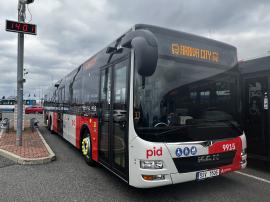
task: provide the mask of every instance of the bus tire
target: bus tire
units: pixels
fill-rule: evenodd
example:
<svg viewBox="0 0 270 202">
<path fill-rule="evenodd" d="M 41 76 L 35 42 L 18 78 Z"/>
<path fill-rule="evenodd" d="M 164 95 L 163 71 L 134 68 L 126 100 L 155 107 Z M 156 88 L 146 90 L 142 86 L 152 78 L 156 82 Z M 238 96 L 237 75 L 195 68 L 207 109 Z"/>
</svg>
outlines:
<svg viewBox="0 0 270 202">
<path fill-rule="evenodd" d="M 96 166 L 96 162 L 92 159 L 92 146 L 91 141 L 90 134 L 88 130 L 89 129 L 85 129 L 83 132 L 81 142 L 81 150 L 82 154 L 84 157 L 86 163 L 90 166 Z"/>
</svg>

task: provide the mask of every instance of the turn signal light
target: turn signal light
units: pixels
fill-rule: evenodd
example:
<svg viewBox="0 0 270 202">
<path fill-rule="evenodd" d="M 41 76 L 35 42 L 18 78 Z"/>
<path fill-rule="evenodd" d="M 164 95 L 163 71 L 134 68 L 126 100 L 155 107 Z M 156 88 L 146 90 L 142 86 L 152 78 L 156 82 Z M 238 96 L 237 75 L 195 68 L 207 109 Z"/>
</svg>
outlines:
<svg viewBox="0 0 270 202">
<path fill-rule="evenodd" d="M 148 181 L 159 180 L 164 180 L 165 179 L 165 175 L 159 174 L 161 175 L 142 175 L 143 179 Z"/>
<path fill-rule="evenodd" d="M 154 176 L 152 175 L 142 175 L 142 176 L 144 180 L 148 180 L 149 181 L 154 180 Z"/>
</svg>

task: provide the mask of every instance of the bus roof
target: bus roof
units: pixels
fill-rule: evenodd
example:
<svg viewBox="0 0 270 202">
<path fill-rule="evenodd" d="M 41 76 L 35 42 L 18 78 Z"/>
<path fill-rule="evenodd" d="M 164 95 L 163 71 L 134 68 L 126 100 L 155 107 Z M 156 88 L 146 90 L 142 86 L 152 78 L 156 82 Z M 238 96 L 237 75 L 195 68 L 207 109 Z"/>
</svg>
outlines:
<svg viewBox="0 0 270 202">
<path fill-rule="evenodd" d="M 269 71 L 270 69 L 270 56 L 265 56 L 267 57 L 263 57 L 250 60 L 239 62 L 239 67 L 242 74 L 246 74 L 251 73 L 263 71 Z"/>
<path fill-rule="evenodd" d="M 192 39 L 196 39 L 196 41 L 202 40 L 200 41 L 206 42 L 212 45 L 217 46 L 229 48 L 236 49 L 236 47 L 226 43 L 212 39 L 205 37 L 189 33 L 172 29 L 170 29 L 153 25 L 143 24 L 135 24 L 134 27 L 134 29 L 147 29 L 158 32 L 163 32 L 163 33 L 172 35 L 173 34 L 179 37 L 180 36 L 184 38 Z"/>
<path fill-rule="evenodd" d="M 170 56 L 184 63 L 188 63 L 191 61 L 196 61 L 202 64 L 216 68 L 222 68 L 227 69 L 236 66 L 237 62 L 237 50 L 235 47 L 228 44 L 211 39 L 204 37 L 179 31 L 150 25 L 138 24 L 133 27 L 138 30 L 142 29 L 151 31 L 156 37 L 158 42 L 158 51 L 160 56 Z"/>
<path fill-rule="evenodd" d="M 92 56 L 72 71 L 65 75 L 65 77 L 75 75 L 78 70 L 78 69 L 82 67 L 87 69 L 88 67 L 91 68 L 91 66 L 99 66 L 101 67 L 105 65 L 110 57 L 110 56 L 111 55 L 106 53 L 107 47 L 111 47 L 115 46 L 118 40 L 128 33 L 134 30 L 143 29 L 145 29 L 151 31 L 155 34 L 158 33 L 162 33 L 166 35 L 174 36 L 181 39 L 184 39 L 197 42 L 199 43 L 206 44 L 211 47 L 214 47 L 221 50 L 231 50 L 232 54 L 228 57 L 233 58 L 231 57 L 235 55 L 235 59 L 234 57 L 229 63 L 234 63 L 234 61 L 237 61 L 236 53 L 236 49 L 235 47 L 225 43 L 204 37 L 175 30 L 165 28 L 152 25 L 142 24 L 135 24 L 132 28 L 128 29 L 128 31 L 121 35 L 114 41 L 98 52 L 94 55 Z M 55 83 L 61 84 L 61 82 L 62 78 Z M 112 57 L 120 57 L 117 53 Z M 128 52 L 124 49 L 124 53 Z M 223 55 L 225 51 L 222 51 Z M 224 56 L 225 60 L 227 59 Z M 169 50 L 168 48 L 165 49 Z M 227 63 L 227 61 L 224 62 Z"/>
</svg>

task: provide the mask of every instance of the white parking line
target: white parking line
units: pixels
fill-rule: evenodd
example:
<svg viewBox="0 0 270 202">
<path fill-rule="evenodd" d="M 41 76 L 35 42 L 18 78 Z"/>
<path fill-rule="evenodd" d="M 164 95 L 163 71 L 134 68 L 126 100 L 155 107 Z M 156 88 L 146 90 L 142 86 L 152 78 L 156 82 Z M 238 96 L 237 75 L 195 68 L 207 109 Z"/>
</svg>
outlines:
<svg viewBox="0 0 270 202">
<path fill-rule="evenodd" d="M 263 178 L 258 177 L 253 175 L 247 174 L 239 171 L 235 171 L 235 173 L 237 173 L 241 175 L 255 179 L 266 183 L 270 184 L 270 181 Z"/>
</svg>

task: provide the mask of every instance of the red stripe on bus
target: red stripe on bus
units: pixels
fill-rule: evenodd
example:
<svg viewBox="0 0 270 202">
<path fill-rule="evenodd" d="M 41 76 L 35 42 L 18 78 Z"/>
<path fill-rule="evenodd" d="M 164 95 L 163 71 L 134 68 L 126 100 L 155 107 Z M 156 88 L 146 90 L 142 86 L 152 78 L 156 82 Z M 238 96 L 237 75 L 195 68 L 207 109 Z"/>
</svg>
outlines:
<svg viewBox="0 0 270 202">
<path fill-rule="evenodd" d="M 241 164 L 240 166 L 241 159 L 242 145 L 242 141 L 240 137 L 239 137 L 229 140 L 215 143 L 211 146 L 209 148 L 209 154 L 221 153 L 226 152 L 232 151 L 236 151 L 234 159 L 231 165 L 228 165 L 220 167 L 220 170 L 221 174 L 232 171 L 241 169 Z"/>
<path fill-rule="evenodd" d="M 80 149 L 80 131 L 82 126 L 81 121 L 81 117 L 80 116 L 76 116 L 76 132 L 75 130 L 76 136 L 76 143 L 75 144 L 77 145 L 75 145 L 77 149 Z"/>
</svg>

